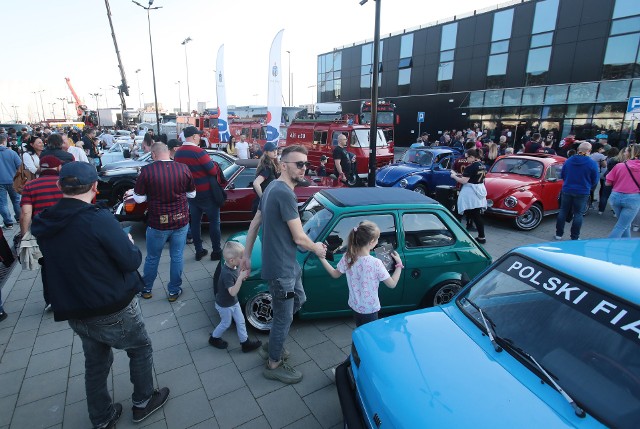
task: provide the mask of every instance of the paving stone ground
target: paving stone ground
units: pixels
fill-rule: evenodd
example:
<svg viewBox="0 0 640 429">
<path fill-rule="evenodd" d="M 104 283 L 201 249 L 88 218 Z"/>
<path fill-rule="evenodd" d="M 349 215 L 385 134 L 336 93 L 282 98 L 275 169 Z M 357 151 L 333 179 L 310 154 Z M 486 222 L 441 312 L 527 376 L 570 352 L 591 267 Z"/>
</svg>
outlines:
<svg viewBox="0 0 640 429">
<path fill-rule="evenodd" d="M 263 362 L 256 353 L 242 354 L 234 329 L 227 331 L 223 337 L 229 342 L 229 350 L 219 350 L 208 346 L 207 337 L 220 319 L 214 308 L 211 277 L 217 264 L 206 258 L 196 263 L 192 244 L 185 248 L 184 293 L 176 303 L 168 303 L 164 285 L 168 281 L 169 265 L 168 248 L 164 250 L 152 300 L 142 300 L 141 305 L 154 348 L 154 374 L 158 385 L 171 387 L 171 396 L 165 407 L 138 425 L 131 422 L 131 384 L 129 380 L 127 355 L 116 351 L 109 384 L 113 397 L 125 406 L 118 428 L 274 428 L 342 428 L 342 417 L 331 369 L 348 356 L 354 323 L 348 318 L 294 321 L 287 345 L 292 354 L 291 363 L 305 374 L 302 383 L 291 386 L 264 379 L 261 373 Z M 2 288 L 2 296 L 8 319 L 0 323 L 0 428 L 90 428 L 84 389 L 84 359 L 80 341 L 66 324 L 53 322 L 53 314 L 44 312 L 40 271 L 23 271 L 17 265 Z M 555 217 L 549 217 L 538 229 L 527 233 L 516 231 L 505 221 L 488 219 L 486 248 L 495 259 L 515 246 L 553 240 Z M 610 213 L 599 216 L 593 211 L 585 219 L 582 238 L 606 237 L 616 221 Z M 144 226 L 136 223 L 131 231 L 137 243 L 144 252 Z M 224 236 L 241 229 L 224 227 Z M 265 335 L 249 332 L 264 341 Z"/>
</svg>

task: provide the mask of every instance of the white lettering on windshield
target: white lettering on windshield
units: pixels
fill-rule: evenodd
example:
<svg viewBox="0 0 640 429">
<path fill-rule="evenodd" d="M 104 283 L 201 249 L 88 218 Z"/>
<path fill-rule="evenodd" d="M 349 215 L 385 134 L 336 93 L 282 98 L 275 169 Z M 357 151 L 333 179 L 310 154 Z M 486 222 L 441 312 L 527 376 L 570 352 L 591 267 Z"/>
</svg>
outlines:
<svg viewBox="0 0 640 429">
<path fill-rule="evenodd" d="M 625 331 L 630 330 L 634 331 L 634 332 L 638 333 L 638 337 L 640 338 L 640 320 L 633 322 L 623 326 L 620 329 Z"/>
<path fill-rule="evenodd" d="M 603 312 L 609 313 L 612 311 L 609 311 L 617 308 L 617 306 L 605 300 L 603 300 L 598 304 L 595 306 L 591 312 L 592 314 L 596 314 L 600 311 L 605 311 Z M 606 308 L 609 307 L 611 308 Z"/>
</svg>

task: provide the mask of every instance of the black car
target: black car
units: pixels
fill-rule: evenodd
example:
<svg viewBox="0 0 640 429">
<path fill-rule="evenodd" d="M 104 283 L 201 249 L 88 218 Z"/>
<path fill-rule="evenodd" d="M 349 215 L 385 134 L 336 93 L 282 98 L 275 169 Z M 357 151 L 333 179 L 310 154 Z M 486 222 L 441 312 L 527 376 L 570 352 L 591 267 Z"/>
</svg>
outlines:
<svg viewBox="0 0 640 429">
<path fill-rule="evenodd" d="M 146 153 L 136 160 L 129 159 L 112 163 L 102 168 L 98 175 L 98 201 L 103 201 L 112 206 L 121 201 L 123 196 L 126 191 L 133 188 L 142 167 L 152 162 L 151 153 Z M 235 162 L 235 158 L 229 155 L 225 152 L 207 149 L 207 151 L 214 161 L 218 163 L 223 170 Z"/>
</svg>

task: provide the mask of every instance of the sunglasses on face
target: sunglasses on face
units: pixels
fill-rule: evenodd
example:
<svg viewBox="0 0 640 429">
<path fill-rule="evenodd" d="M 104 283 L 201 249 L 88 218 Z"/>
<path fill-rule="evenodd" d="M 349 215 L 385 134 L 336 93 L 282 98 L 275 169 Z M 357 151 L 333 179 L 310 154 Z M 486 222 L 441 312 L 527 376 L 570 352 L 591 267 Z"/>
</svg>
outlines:
<svg viewBox="0 0 640 429">
<path fill-rule="evenodd" d="M 301 161 L 294 162 L 282 161 L 282 162 L 291 164 L 295 164 L 298 169 L 302 169 L 308 167 L 309 167 L 310 163 L 309 162 Z"/>
</svg>

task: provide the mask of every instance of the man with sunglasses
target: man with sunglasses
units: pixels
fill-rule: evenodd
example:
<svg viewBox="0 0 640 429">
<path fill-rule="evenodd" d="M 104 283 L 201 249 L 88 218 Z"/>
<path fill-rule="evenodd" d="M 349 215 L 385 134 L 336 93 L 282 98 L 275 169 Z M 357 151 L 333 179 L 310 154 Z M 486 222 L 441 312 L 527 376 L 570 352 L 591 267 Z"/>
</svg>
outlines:
<svg viewBox="0 0 640 429">
<path fill-rule="evenodd" d="M 299 216 L 296 197 L 293 190 L 296 185 L 304 180 L 304 174 L 307 163 L 307 149 L 301 146 L 287 146 L 282 152 L 281 163 L 281 175 L 266 188 L 261 198 L 259 208 L 249 228 L 241 268 L 251 271 L 251 255 L 260 227 L 262 227 L 262 278 L 267 281 L 272 299 L 273 322 L 268 341 L 259 351 L 260 356 L 267 361 L 263 373 L 265 378 L 277 380 L 287 384 L 294 384 L 302 380 L 302 374 L 284 362 L 290 354 L 284 348 L 284 343 L 287 337 L 294 313 L 298 311 L 304 303 L 306 298 L 301 279 L 302 270 L 296 259 L 297 246 L 314 253 L 319 257 L 325 257 L 326 249 L 322 243 L 315 243 L 304 233 Z"/>
</svg>

